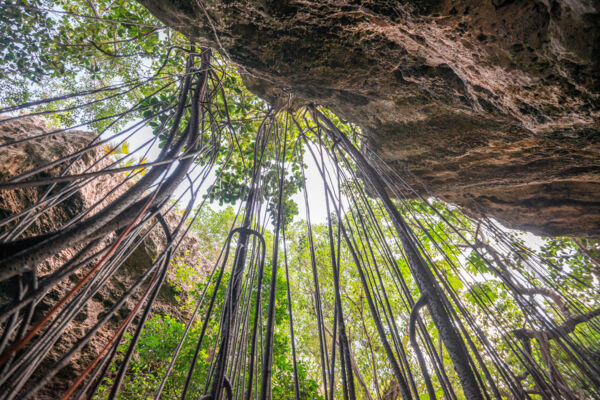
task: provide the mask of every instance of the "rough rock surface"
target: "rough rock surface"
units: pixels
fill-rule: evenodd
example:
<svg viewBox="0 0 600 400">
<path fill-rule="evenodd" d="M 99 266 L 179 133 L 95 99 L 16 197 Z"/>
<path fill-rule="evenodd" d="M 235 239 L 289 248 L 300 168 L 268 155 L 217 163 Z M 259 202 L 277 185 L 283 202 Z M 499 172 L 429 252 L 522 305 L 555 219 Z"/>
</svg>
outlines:
<svg viewBox="0 0 600 400">
<path fill-rule="evenodd" d="M 366 146 L 422 193 L 431 193 L 476 212 L 483 211 L 509 226 L 549 235 L 600 235 L 600 4 L 591 0 L 550 0 L 528 1 L 498 0 L 351 1 L 329 0 L 245 1 L 227 0 L 139 0 L 166 24 L 217 49 L 241 66 L 250 90 L 272 101 L 292 93 L 295 104 L 313 102 L 327 106 L 345 118 L 359 124 L 368 136 Z"/>
<path fill-rule="evenodd" d="M 162 229 L 153 229 L 146 239 L 128 258 L 118 272 L 86 305 L 83 310 L 71 323 L 54 348 L 45 362 L 51 363 L 56 360 L 90 329 L 106 309 L 114 303 L 159 254 L 166 244 Z M 31 141 L 22 144 L 0 148 L 0 180 L 4 180 L 74 152 L 86 145 L 94 136 L 88 132 L 70 131 L 65 133 Z M 49 209 L 24 231 L 25 236 L 45 233 L 59 228 L 62 224 L 105 197 L 108 191 L 122 181 L 122 175 L 101 175 L 99 178 L 86 185 L 65 201 Z M 72 360 L 68 366 L 62 369 L 55 379 L 40 392 L 36 399 L 56 399 L 68 386 L 90 363 L 113 335 L 120 321 L 126 317 L 136 302 L 131 297 L 116 314 Z M 0 190 L 0 220 L 23 211 L 40 199 L 46 186 L 14 190 Z M 9 121 L 0 117 L 0 144 L 39 135 L 50 130 L 40 119 L 28 117 Z M 152 309 L 154 313 L 169 314 L 184 321 L 187 311 L 181 309 L 171 282 L 176 282 L 175 271 L 171 270 Z M 175 256 L 181 263 L 197 266 L 200 274 L 204 274 L 209 266 L 201 254 L 199 241 L 194 235 L 187 235 Z M 38 306 L 34 318 L 39 318 L 84 275 L 80 270 L 50 291 Z M 37 270 L 38 277 L 50 274 L 75 255 L 82 246 L 74 245 L 42 263 Z M 87 153 L 73 165 L 72 173 L 81 173 L 95 162 L 103 152 L 102 148 Z M 167 223 L 173 230 L 179 222 L 181 216 L 176 212 L 170 212 L 164 217 Z M 98 208 L 115 198 L 127 188 L 123 187 L 107 197 Z M 0 305 L 9 294 L 9 289 L 0 287 Z M 61 169 L 57 167 L 46 171 L 44 176 L 56 176 Z M 106 167 L 109 160 L 99 162 L 92 170 Z M 12 225 L 0 227 L 0 234 Z M 108 244 L 114 237 L 108 237 L 104 244 Z"/>
</svg>

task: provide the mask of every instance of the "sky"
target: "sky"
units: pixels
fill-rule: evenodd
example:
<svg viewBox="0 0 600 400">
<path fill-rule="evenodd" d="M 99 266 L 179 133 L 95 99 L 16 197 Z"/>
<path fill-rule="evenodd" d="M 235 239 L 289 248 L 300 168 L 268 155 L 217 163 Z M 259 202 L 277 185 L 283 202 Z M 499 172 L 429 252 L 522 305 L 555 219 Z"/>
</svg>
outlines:
<svg viewBox="0 0 600 400">
<path fill-rule="evenodd" d="M 304 158 L 305 167 L 306 186 L 311 222 L 318 224 L 327 222 L 327 209 L 325 205 L 325 191 L 321 175 L 310 151 L 305 151 Z M 133 136 L 129 141 L 129 147 L 132 151 L 150 139 L 154 137 L 151 128 L 146 126 Z M 531 248 L 537 250 L 543 243 L 543 239 L 529 232 L 513 231 L 505 227 L 504 231 L 520 234 L 526 245 Z M 293 199 L 298 206 L 299 213 L 294 220 L 299 220 L 306 219 L 306 207 L 303 190 L 293 195 Z M 202 200 L 202 194 L 206 193 L 209 186 L 214 182 L 215 178 L 214 172 L 211 171 L 204 186 L 200 189 L 198 198 L 196 202 L 198 205 Z M 149 150 L 147 158 L 151 161 L 157 157 L 161 150 L 156 145 L 151 147 L 146 146 L 143 151 Z M 176 191 L 173 197 L 177 198 L 183 194 L 188 186 L 187 181 L 184 181 Z M 179 203 L 182 208 L 189 202 L 190 196 L 189 192 L 183 195 Z M 226 208 L 228 205 L 221 206 L 216 202 L 208 204 L 213 210 L 220 210 Z M 328 165 L 328 170 L 333 171 L 331 161 L 325 160 Z M 197 176 L 200 171 L 199 167 L 194 176 Z M 496 225 L 502 226 L 496 220 Z M 233 208 L 237 209 L 238 203 Z M 335 182 L 335 176 L 331 177 Z M 317 151 L 314 147 L 312 151 Z M 136 123 L 136 120 L 130 124 Z M 142 154 L 141 150 L 138 154 Z"/>
<path fill-rule="evenodd" d="M 323 223 L 327 221 L 327 213 L 325 205 L 325 194 L 321 176 L 314 160 L 307 150 L 304 157 L 306 182 L 311 219 L 312 223 Z M 130 152 L 141 146 L 150 139 L 154 137 L 151 128 L 146 126 L 128 140 Z M 303 191 L 300 191 L 293 196 L 293 199 L 299 207 L 299 215 L 296 219 L 300 218 L 305 219 L 306 212 L 306 208 Z M 154 160 L 159 155 L 160 151 L 157 145 L 142 147 L 136 154 L 142 154 L 149 149 L 147 159 L 150 161 Z M 201 195 L 206 193 L 207 189 L 215 181 L 215 176 L 212 170 L 205 182 L 207 183 L 201 188 L 196 204 L 200 202 L 202 198 Z M 188 185 L 186 180 L 175 192 L 173 196 L 176 199 L 184 193 Z M 180 205 L 186 205 L 190 198 L 189 191 L 181 197 Z M 219 210 L 227 207 L 227 205 L 221 206 L 216 202 L 210 204 L 210 207 L 215 210 Z M 197 176 L 200 171 L 199 167 L 194 175 Z M 132 121 L 132 125 L 139 121 Z"/>
</svg>

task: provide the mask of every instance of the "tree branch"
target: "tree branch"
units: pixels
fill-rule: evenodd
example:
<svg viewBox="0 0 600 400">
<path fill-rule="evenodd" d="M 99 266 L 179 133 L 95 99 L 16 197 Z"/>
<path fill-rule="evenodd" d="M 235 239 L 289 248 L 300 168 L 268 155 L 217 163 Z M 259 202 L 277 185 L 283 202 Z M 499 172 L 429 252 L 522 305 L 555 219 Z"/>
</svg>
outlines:
<svg viewBox="0 0 600 400">
<path fill-rule="evenodd" d="M 579 324 L 587 322 L 596 317 L 600 316 L 600 307 L 586 313 L 572 316 L 566 319 L 562 324 L 550 329 L 542 330 L 536 330 L 524 328 L 517 329 L 512 331 L 518 338 L 538 338 L 539 335 L 545 334 L 551 340 L 566 336 L 567 334 L 572 333 Z"/>
<path fill-rule="evenodd" d="M 558 293 L 548 288 L 540 287 L 527 288 L 515 282 L 510 275 L 506 266 L 506 263 L 494 248 L 487 243 L 478 239 L 477 238 L 474 247 L 484 249 L 493 259 L 496 265 L 500 268 L 499 272 L 500 276 L 509 286 L 513 290 L 522 295 L 532 296 L 535 295 L 541 295 L 550 298 L 560 310 L 564 317 L 568 319 L 572 315 L 563 297 Z"/>
</svg>

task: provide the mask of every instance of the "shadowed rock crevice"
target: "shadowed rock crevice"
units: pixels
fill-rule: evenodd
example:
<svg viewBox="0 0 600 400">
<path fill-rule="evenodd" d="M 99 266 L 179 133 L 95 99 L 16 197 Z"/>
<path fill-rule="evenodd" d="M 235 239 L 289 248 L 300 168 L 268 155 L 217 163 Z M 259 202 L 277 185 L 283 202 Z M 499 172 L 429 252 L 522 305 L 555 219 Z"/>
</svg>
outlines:
<svg viewBox="0 0 600 400">
<path fill-rule="evenodd" d="M 597 3 L 590 1 L 383 1 L 252 1 L 140 0 L 162 21 L 187 35 L 216 48 L 241 67 L 246 84 L 254 93 L 273 102 L 292 94 L 294 104 L 319 103 L 361 126 L 367 136 L 364 151 L 373 151 L 423 194 L 430 193 L 475 212 L 482 210 L 509 226 L 546 234 L 600 235 L 600 212 L 597 190 L 600 179 L 599 111 L 600 99 L 600 20 Z"/>
</svg>

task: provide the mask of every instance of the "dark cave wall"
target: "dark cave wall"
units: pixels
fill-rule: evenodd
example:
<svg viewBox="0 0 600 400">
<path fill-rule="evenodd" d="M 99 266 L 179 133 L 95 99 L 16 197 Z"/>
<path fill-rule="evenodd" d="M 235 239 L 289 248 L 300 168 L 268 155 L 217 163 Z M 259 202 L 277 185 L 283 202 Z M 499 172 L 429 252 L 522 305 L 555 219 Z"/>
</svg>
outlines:
<svg viewBox="0 0 600 400">
<path fill-rule="evenodd" d="M 369 136 L 364 151 L 373 151 L 423 194 L 430 193 L 466 208 L 473 213 L 486 213 L 508 226 L 548 235 L 600 236 L 600 54 L 600 18 L 598 1 L 380 1 L 262 1 L 140 0 L 158 18 L 183 33 L 217 49 L 239 65 L 249 88 L 260 96 L 274 102 L 293 94 L 293 104 L 314 102 L 328 107 L 347 119 L 359 124 Z"/>
</svg>

